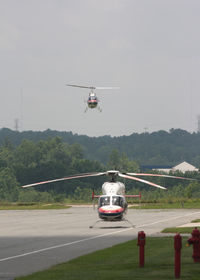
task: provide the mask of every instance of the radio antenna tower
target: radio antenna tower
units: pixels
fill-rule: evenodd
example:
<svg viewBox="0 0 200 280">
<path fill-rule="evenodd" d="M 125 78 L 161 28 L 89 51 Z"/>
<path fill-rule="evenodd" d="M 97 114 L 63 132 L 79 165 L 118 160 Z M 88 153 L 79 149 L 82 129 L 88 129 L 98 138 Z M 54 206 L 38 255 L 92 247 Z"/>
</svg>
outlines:
<svg viewBox="0 0 200 280">
<path fill-rule="evenodd" d="M 197 132 L 200 133 L 200 115 L 198 115 L 197 120 Z"/>
<path fill-rule="evenodd" d="M 19 119 L 17 117 L 14 121 L 14 127 L 16 131 L 19 131 Z"/>
</svg>

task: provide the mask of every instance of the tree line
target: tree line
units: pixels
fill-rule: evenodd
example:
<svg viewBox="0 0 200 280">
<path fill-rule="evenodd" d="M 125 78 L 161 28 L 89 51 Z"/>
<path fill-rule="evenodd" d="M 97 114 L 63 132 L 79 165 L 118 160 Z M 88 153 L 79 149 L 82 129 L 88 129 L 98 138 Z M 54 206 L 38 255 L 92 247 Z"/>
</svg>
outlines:
<svg viewBox="0 0 200 280">
<path fill-rule="evenodd" d="M 107 167 L 109 169 L 118 168 L 121 170 L 138 171 L 139 169 L 137 163 L 131 161 L 124 155 L 119 156 L 118 151 L 114 150 L 111 154 L 110 158 L 106 166 L 95 160 L 84 158 L 83 149 L 80 144 L 76 143 L 70 145 L 58 137 L 54 137 L 47 140 L 42 140 L 35 142 L 26 139 L 22 141 L 20 145 L 14 147 L 10 141 L 6 138 L 0 148 L 0 201 L 23 201 L 28 202 L 28 200 L 32 199 L 36 201 L 53 201 L 59 201 L 65 198 L 81 197 L 82 199 L 86 199 L 86 194 L 90 193 L 89 198 L 93 189 L 100 191 L 100 188 L 105 179 L 101 177 L 78 179 L 39 186 L 35 189 L 23 190 L 20 186 L 36 182 L 65 177 L 69 175 L 83 173 L 105 171 Z"/>
<path fill-rule="evenodd" d="M 63 132 L 51 130 L 49 129 L 45 131 L 26 131 L 20 132 L 11 130 L 7 128 L 2 128 L 0 131 L 0 144 L 1 146 L 6 138 L 10 139 L 14 147 L 19 146 L 24 139 L 36 142 L 49 139 L 49 138 L 60 137 L 62 141 L 70 145 L 77 143 L 81 145 L 84 158 L 92 160 L 97 160 L 105 165 L 108 162 L 111 151 L 115 149 L 119 151 L 122 154 L 126 154 L 130 160 L 135 161 L 140 165 L 158 165 L 173 166 L 183 161 L 186 161 L 200 168 L 200 133 L 190 133 L 184 130 L 178 129 L 172 129 L 168 132 L 163 130 L 151 133 L 146 132 L 144 133 L 133 133 L 127 136 L 112 137 L 108 135 L 97 137 L 91 137 L 84 135 L 73 134 L 72 132 Z"/>
<path fill-rule="evenodd" d="M 23 140 L 19 146 L 15 147 L 6 139 L 0 150 L 0 201 L 41 202 L 41 201 L 50 202 L 60 202 L 67 198 L 69 200 L 74 200 L 90 201 L 92 189 L 97 193 L 101 193 L 101 186 L 106 179 L 102 177 L 86 178 L 63 182 L 53 183 L 28 189 L 20 189 L 21 185 L 52 179 L 58 178 L 73 174 L 89 172 L 104 171 L 111 169 L 116 169 L 122 172 L 139 172 L 139 166 L 135 161 L 130 161 L 124 153 L 120 154 L 118 150 L 112 150 L 110 154 L 109 159 L 105 166 L 97 161 L 85 159 L 83 155 L 83 151 L 80 145 L 75 143 L 70 145 L 65 143 L 58 137 L 46 140 L 42 140 L 36 143 L 29 140 Z M 190 184 L 186 181 L 182 182 L 167 178 L 157 178 L 153 180 L 157 183 L 168 187 L 168 191 L 167 196 L 180 197 L 185 197 L 189 198 L 193 196 L 199 197 L 199 186 L 197 182 Z M 166 193 L 162 191 L 151 188 L 143 184 L 129 180 L 125 182 L 122 180 L 126 185 L 127 193 L 138 193 L 142 191 L 143 195 L 150 200 L 165 197 Z M 198 174 L 188 173 L 185 176 L 198 178 Z M 175 174 L 180 176 L 182 174 Z"/>
<path fill-rule="evenodd" d="M 107 153 L 107 160 L 103 162 L 94 158 L 85 157 L 85 147 L 78 142 L 68 143 L 58 136 L 45 138 L 40 140 L 32 139 L 23 139 L 17 144 L 12 142 L 12 138 L 6 135 L 0 146 L 0 201 L 25 202 L 29 202 L 33 201 L 38 202 L 60 202 L 66 200 L 74 200 L 91 201 L 91 195 L 93 188 L 97 194 L 101 194 L 101 186 L 108 179 L 103 176 L 72 180 L 59 182 L 28 189 L 22 189 L 20 186 L 27 184 L 63 177 L 74 174 L 110 170 L 115 169 L 124 172 L 140 172 L 140 161 L 132 159 L 131 153 L 127 153 L 122 149 L 118 148 L 114 145 Z M 196 198 L 200 197 L 200 187 L 199 182 L 183 181 L 166 178 L 152 178 L 148 177 L 148 180 L 167 187 L 169 191 L 165 191 L 153 188 L 135 181 L 119 179 L 126 184 L 127 193 L 136 194 L 142 191 L 143 197 L 149 200 L 160 198 L 166 198 L 170 199 L 171 197 L 180 198 Z M 198 173 L 189 173 L 183 175 L 190 177 L 200 179 Z M 184 176 L 177 171 L 176 175 Z"/>
</svg>

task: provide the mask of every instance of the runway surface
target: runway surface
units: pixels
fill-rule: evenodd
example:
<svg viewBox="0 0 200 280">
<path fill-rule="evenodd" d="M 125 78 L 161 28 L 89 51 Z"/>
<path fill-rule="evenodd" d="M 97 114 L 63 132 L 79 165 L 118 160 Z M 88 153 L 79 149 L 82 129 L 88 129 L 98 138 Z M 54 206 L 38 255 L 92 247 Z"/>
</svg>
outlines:
<svg viewBox="0 0 200 280">
<path fill-rule="evenodd" d="M 147 236 L 157 235 L 163 228 L 177 226 L 187 223 L 196 218 L 200 218 L 200 210 L 136 210 L 128 209 L 127 219 L 136 226 L 133 229 L 127 222 L 100 222 L 93 229 L 88 228 L 98 219 L 97 212 L 90 207 L 72 207 L 72 208 L 61 210 L 16 210 L 0 211 L 0 280 L 9 280 L 19 276 L 30 274 L 36 271 L 43 270 L 59 263 L 65 262 L 76 257 L 123 242 L 137 238 L 138 231 L 144 230 Z"/>
</svg>

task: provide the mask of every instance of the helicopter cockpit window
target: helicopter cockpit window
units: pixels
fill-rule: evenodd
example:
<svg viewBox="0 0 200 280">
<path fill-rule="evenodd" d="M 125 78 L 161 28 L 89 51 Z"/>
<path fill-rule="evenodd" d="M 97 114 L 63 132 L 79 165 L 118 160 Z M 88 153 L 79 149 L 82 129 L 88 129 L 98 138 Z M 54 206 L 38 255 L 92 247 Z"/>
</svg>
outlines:
<svg viewBox="0 0 200 280">
<path fill-rule="evenodd" d="M 110 197 L 101 197 L 99 202 L 100 208 L 101 206 L 110 205 Z"/>
<path fill-rule="evenodd" d="M 123 207 L 124 201 L 122 197 L 117 196 L 113 196 L 112 199 L 112 205 L 115 205 Z"/>
<path fill-rule="evenodd" d="M 96 100 L 97 99 L 96 96 L 91 96 L 91 100 Z"/>
</svg>

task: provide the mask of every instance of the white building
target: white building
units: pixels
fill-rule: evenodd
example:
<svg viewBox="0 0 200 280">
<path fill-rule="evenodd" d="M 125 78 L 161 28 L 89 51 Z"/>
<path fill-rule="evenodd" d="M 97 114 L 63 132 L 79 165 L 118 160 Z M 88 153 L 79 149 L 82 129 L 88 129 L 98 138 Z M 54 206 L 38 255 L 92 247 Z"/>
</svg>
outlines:
<svg viewBox="0 0 200 280">
<path fill-rule="evenodd" d="M 172 171 L 180 171 L 184 173 L 187 171 L 199 171 L 196 167 L 184 161 L 184 162 L 181 163 L 177 165 L 172 168 Z"/>
<path fill-rule="evenodd" d="M 161 168 L 163 169 L 153 169 L 156 170 L 168 173 L 171 171 L 173 172 L 178 171 L 183 172 L 181 173 L 185 173 L 187 171 L 199 171 L 199 169 L 198 169 L 194 166 L 184 161 L 184 162 L 181 163 L 169 169 Z"/>
</svg>

